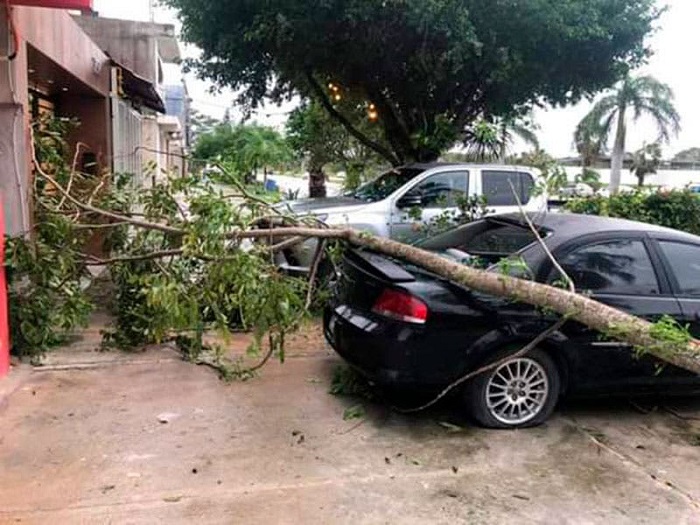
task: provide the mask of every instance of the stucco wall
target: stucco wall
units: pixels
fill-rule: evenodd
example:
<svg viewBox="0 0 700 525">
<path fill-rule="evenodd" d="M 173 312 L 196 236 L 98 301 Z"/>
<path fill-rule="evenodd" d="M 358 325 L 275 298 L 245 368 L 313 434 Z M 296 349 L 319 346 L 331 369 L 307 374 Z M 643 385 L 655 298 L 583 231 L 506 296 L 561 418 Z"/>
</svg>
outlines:
<svg viewBox="0 0 700 525">
<path fill-rule="evenodd" d="M 125 66 L 141 77 L 155 84 L 160 83 L 161 71 L 159 61 L 159 41 L 168 42 L 175 40 L 174 26 L 167 24 L 160 24 L 98 17 L 80 16 L 74 19 L 82 28 L 104 50 L 116 61 Z"/>
<path fill-rule="evenodd" d="M 110 85 L 108 58 L 65 10 L 27 7 L 14 7 L 15 23 L 21 38 L 86 85 L 101 95 L 108 96 Z"/>
</svg>

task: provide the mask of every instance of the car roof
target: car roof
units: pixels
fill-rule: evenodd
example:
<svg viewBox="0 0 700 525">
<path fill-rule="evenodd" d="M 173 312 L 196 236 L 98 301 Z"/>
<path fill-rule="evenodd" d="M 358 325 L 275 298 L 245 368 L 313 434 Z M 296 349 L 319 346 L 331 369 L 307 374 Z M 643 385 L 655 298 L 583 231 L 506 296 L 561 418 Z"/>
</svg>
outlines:
<svg viewBox="0 0 700 525">
<path fill-rule="evenodd" d="M 661 235 L 669 238 L 697 243 L 700 243 L 700 237 L 689 233 L 657 225 L 618 218 L 591 215 L 568 213 L 537 213 L 529 212 L 528 216 L 536 227 L 555 232 L 559 244 L 573 238 L 593 233 L 612 232 L 643 232 Z M 520 213 L 509 213 L 505 214 L 492 215 L 487 218 L 526 225 L 526 222 Z"/>
<path fill-rule="evenodd" d="M 407 164 L 402 168 L 417 169 L 424 171 L 437 168 L 446 167 L 464 167 L 486 169 L 490 168 L 495 169 L 518 169 L 530 171 L 534 171 L 534 168 L 530 167 L 511 164 L 497 164 L 489 163 L 485 164 L 481 163 L 468 163 L 446 162 L 439 162 L 418 163 Z"/>
</svg>

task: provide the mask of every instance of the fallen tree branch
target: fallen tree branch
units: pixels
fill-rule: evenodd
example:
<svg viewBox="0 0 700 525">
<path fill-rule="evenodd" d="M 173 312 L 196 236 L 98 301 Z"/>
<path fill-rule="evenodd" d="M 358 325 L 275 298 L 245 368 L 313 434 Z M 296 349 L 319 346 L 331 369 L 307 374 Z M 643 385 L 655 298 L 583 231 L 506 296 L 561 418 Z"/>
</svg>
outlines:
<svg viewBox="0 0 700 525">
<path fill-rule="evenodd" d="M 166 233 L 182 235 L 185 231 L 181 229 L 162 224 L 139 220 L 96 207 L 90 204 L 83 203 L 71 194 L 51 176 L 46 173 L 42 169 L 34 151 L 32 151 L 32 160 L 38 174 L 50 183 L 70 202 L 80 209 L 94 213 L 117 221 L 126 222 L 141 228 L 161 231 Z"/>
<path fill-rule="evenodd" d="M 549 309 L 597 331 L 629 344 L 676 366 L 700 374 L 700 341 L 692 340 L 679 344 L 661 339 L 654 332 L 652 323 L 579 294 L 545 284 L 473 268 L 444 258 L 434 253 L 389 239 L 377 237 L 348 228 L 338 228 L 320 229 L 300 227 L 289 227 L 269 230 L 242 231 L 231 234 L 234 238 L 279 237 L 291 237 L 295 236 L 343 240 L 353 245 L 370 249 L 417 265 L 461 285 L 486 294 L 525 303 L 536 307 Z"/>
<path fill-rule="evenodd" d="M 271 246 L 270 249 L 274 252 L 278 252 L 292 247 L 306 241 L 308 238 L 296 236 L 289 239 L 285 240 Z"/>
<path fill-rule="evenodd" d="M 86 148 L 87 150 L 87 145 L 81 142 L 76 143 L 76 147 L 72 163 L 68 183 L 66 187 L 66 192 L 69 194 L 76 174 L 77 163 L 81 148 Z M 62 199 L 57 206 L 58 210 L 62 208 L 65 202 L 66 196 L 64 195 Z"/>
<path fill-rule="evenodd" d="M 309 238 L 342 240 L 354 246 L 368 248 L 383 254 L 415 264 L 442 277 L 479 292 L 528 304 L 536 307 L 549 309 L 610 337 L 628 343 L 641 350 L 674 365 L 700 374 L 700 342 L 690 339 L 681 341 L 665 339 L 655 330 L 653 324 L 579 294 L 544 284 L 477 269 L 446 259 L 436 254 L 389 239 L 376 237 L 350 228 L 316 228 L 304 226 L 235 231 L 220 234 L 223 238 L 235 240 L 262 238 L 271 239 Z M 33 152 L 32 157 L 37 169 L 37 173 L 48 181 L 77 208 L 138 227 L 180 236 L 186 234 L 185 230 L 164 224 L 145 221 L 83 203 L 60 186 L 55 179 L 42 170 Z M 275 210 L 269 203 L 261 201 L 269 210 Z M 167 254 L 179 255 L 179 250 Z"/>
<path fill-rule="evenodd" d="M 83 254 L 86 260 L 85 264 L 89 266 L 101 266 L 119 263 L 161 259 L 162 258 L 183 255 L 184 251 L 183 249 L 172 249 L 170 250 L 166 250 L 128 256 L 123 256 L 106 259 L 102 259 L 92 255 L 87 254 Z"/>
<path fill-rule="evenodd" d="M 528 226 L 535 236 L 540 246 L 561 276 L 565 281 L 570 292 L 574 293 L 576 292 L 575 285 L 573 281 L 553 255 L 529 216 L 525 211 L 519 196 L 515 189 L 513 183 L 509 180 L 512 192 L 518 206 L 520 215 L 526 222 Z"/>
<path fill-rule="evenodd" d="M 311 305 L 318 270 L 325 251 L 326 240 L 319 240 L 317 246 L 313 259 L 310 272 L 307 295 L 305 305 L 307 312 Z"/>
</svg>

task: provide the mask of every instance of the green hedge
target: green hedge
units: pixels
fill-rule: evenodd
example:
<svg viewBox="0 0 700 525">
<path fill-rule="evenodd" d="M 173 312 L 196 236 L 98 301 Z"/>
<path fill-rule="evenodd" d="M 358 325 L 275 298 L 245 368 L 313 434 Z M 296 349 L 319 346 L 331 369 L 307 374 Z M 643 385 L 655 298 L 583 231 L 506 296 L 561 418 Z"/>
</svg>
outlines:
<svg viewBox="0 0 700 525">
<path fill-rule="evenodd" d="M 675 191 L 650 193 L 643 191 L 621 194 L 609 197 L 598 196 L 586 198 L 573 199 L 566 204 L 565 209 L 571 212 L 584 214 L 608 216 L 640 221 L 672 228 L 700 235 L 700 195 L 686 191 L 673 190 Z"/>
</svg>

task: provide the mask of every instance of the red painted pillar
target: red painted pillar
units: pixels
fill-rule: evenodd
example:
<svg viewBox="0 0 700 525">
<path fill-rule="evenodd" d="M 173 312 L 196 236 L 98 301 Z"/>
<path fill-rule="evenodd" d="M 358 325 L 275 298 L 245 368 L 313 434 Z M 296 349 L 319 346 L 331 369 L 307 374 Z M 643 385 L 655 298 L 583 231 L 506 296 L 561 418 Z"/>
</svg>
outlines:
<svg viewBox="0 0 700 525">
<path fill-rule="evenodd" d="M 0 378 L 4 376 L 8 373 L 10 366 L 10 356 L 9 327 L 8 310 L 7 291 L 5 271 L 5 218 L 2 200 L 0 197 Z"/>
</svg>

